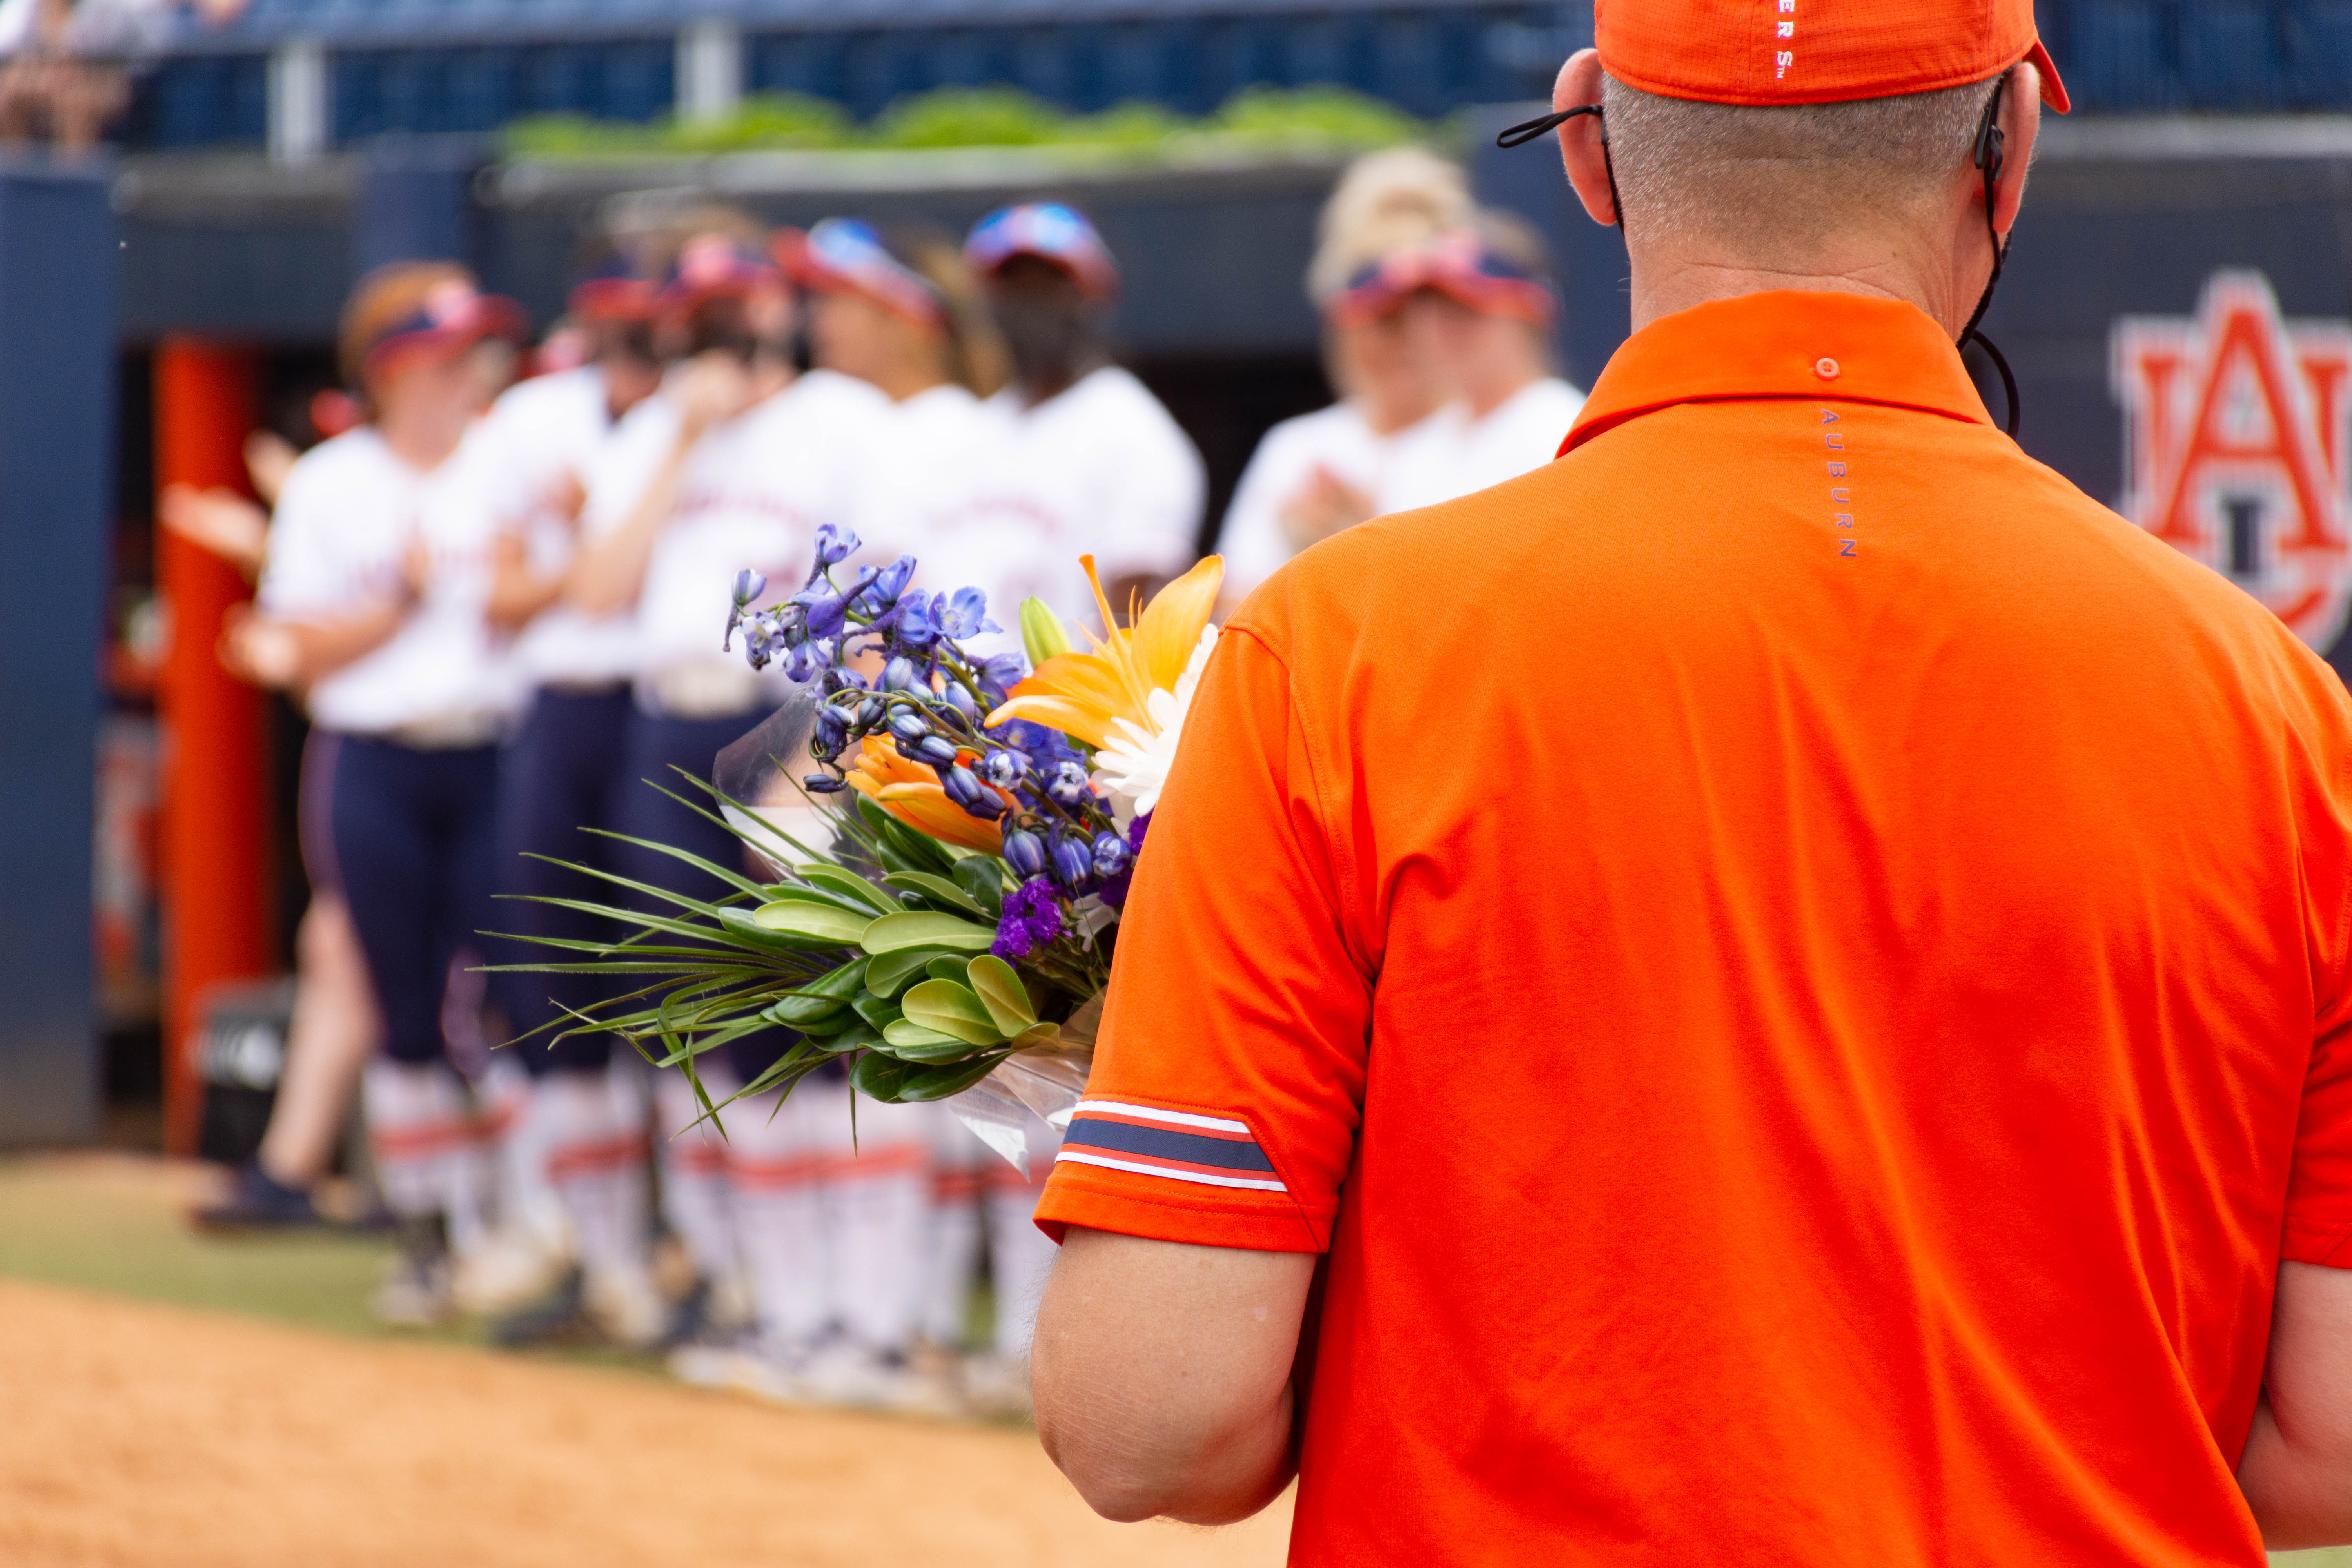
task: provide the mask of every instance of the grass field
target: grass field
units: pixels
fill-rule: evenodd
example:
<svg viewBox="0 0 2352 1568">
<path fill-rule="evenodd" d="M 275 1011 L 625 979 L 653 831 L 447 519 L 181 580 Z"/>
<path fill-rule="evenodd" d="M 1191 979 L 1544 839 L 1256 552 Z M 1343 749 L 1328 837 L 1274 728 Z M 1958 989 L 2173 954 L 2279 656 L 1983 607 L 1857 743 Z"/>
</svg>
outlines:
<svg viewBox="0 0 2352 1568">
<path fill-rule="evenodd" d="M 1288 1501 L 1229 1531 L 1107 1525 L 1085 1511 L 1024 1431 L 768 1408 L 671 1385 L 649 1363 L 582 1352 L 493 1355 L 465 1332 L 386 1335 L 363 1308 L 390 1253 L 385 1242 L 364 1237 L 217 1238 L 192 1232 L 179 1215 L 205 1192 L 205 1172 L 123 1155 L 0 1160 L 0 1560 L 14 1568 L 247 1568 L 281 1563 L 382 1568 L 425 1563 L 528 1568 L 793 1567 L 894 1563 L 1273 1566 L 1283 1559 Z M 2350 1550 L 2277 1556 L 2296 1568 L 2352 1568 Z"/>
</svg>

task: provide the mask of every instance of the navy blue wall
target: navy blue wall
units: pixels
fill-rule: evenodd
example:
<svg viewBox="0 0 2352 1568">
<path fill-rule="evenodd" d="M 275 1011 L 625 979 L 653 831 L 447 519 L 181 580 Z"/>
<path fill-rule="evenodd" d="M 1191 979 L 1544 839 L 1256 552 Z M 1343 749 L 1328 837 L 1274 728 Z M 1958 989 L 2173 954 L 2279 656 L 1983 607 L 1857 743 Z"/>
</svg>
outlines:
<svg viewBox="0 0 2352 1568">
<path fill-rule="evenodd" d="M 91 977 L 91 851 L 100 627 L 103 624 L 112 469 L 116 244 L 106 175 L 0 162 L 0 1144 L 81 1142 L 94 1131 L 98 1082 Z"/>
</svg>

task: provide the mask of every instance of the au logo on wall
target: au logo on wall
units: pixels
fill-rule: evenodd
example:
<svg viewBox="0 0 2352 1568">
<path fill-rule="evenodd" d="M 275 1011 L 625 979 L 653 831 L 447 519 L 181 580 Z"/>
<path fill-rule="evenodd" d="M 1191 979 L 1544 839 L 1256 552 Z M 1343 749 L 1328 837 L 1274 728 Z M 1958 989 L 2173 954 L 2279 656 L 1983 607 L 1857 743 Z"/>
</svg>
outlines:
<svg viewBox="0 0 2352 1568">
<path fill-rule="evenodd" d="M 2159 538 L 2230 576 L 2279 615 L 2307 644 L 2324 653 L 2336 641 L 2352 604 L 2352 503 L 2347 483 L 2347 379 L 2352 379 L 2352 323 L 2284 320 L 2269 281 L 2256 271 L 2221 270 L 2209 279 L 2193 318 L 2131 317 L 2117 321 L 2112 337 L 2113 385 L 2126 412 L 2126 515 Z"/>
</svg>

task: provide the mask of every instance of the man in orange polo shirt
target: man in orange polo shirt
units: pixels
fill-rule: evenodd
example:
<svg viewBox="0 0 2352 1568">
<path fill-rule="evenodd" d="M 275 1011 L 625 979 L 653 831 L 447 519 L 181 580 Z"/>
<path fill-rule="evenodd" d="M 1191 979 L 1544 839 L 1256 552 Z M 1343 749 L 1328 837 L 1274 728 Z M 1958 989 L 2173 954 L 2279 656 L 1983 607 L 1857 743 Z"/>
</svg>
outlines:
<svg viewBox="0 0 2352 1568">
<path fill-rule="evenodd" d="M 2336 679 L 2249 597 L 2082 496 L 1996 427 L 1957 355 L 2018 208 L 2042 102 L 2064 108 L 2026 0 L 1603 0 L 1591 50 L 1563 68 L 1556 108 L 1606 103 L 1560 133 L 1571 183 L 1592 216 L 1626 226 L 1635 331 L 1597 384 L 1559 462 L 1494 490 L 1352 529 L 1305 553 L 1244 604 L 1210 659 L 1133 887 L 1095 1070 L 1038 1214 L 1066 1241 L 1034 1352 L 1046 1447 L 1101 1512 L 1220 1521 L 1254 1512 L 1298 1475 L 1293 1562 L 1324 1563 L 2261 1563 L 2263 1547 L 2352 1537 L 2352 708 Z"/>
</svg>

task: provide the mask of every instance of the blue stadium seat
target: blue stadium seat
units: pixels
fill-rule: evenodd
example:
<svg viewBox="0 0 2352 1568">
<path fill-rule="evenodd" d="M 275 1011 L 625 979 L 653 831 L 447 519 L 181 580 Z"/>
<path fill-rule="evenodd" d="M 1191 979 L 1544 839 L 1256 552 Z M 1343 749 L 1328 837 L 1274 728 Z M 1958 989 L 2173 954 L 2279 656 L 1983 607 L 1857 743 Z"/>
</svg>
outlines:
<svg viewBox="0 0 2352 1568">
<path fill-rule="evenodd" d="M 746 28 L 746 89 L 829 97 L 866 119 L 903 97 L 943 85 L 1012 84 L 1069 109 L 1091 111 L 1139 98 L 1201 114 L 1248 85 L 1351 85 L 1424 116 L 1544 91 L 1555 60 L 1591 34 L 1591 0 L 731 0 Z M 319 37 L 334 52 L 334 121 L 339 142 L 394 131 L 481 130 L 522 114 L 562 110 L 616 121 L 647 121 L 671 108 L 677 31 L 714 0 L 254 0 L 245 18 L 222 33 L 188 32 L 190 53 L 167 57 L 142 83 L 129 129 L 133 144 L 186 146 L 258 140 L 264 51 L 283 37 Z M 2093 112 L 2352 109 L 2352 0 L 2038 0 L 2042 22 L 2080 107 Z"/>
<path fill-rule="evenodd" d="M 2279 7 L 2265 0 L 2196 0 L 2179 7 L 2180 39 L 2179 60 L 2183 94 L 2189 107 L 2202 110 L 2243 110 L 2284 107 L 2284 80 L 2273 47 Z"/>
<path fill-rule="evenodd" d="M 2145 0 L 2078 0 L 2069 7 L 2070 58 L 2062 63 L 2072 97 L 2084 110 L 2144 110 L 2174 108 L 2183 96 L 2170 58 L 2172 51 L 2157 6 Z"/>
</svg>

